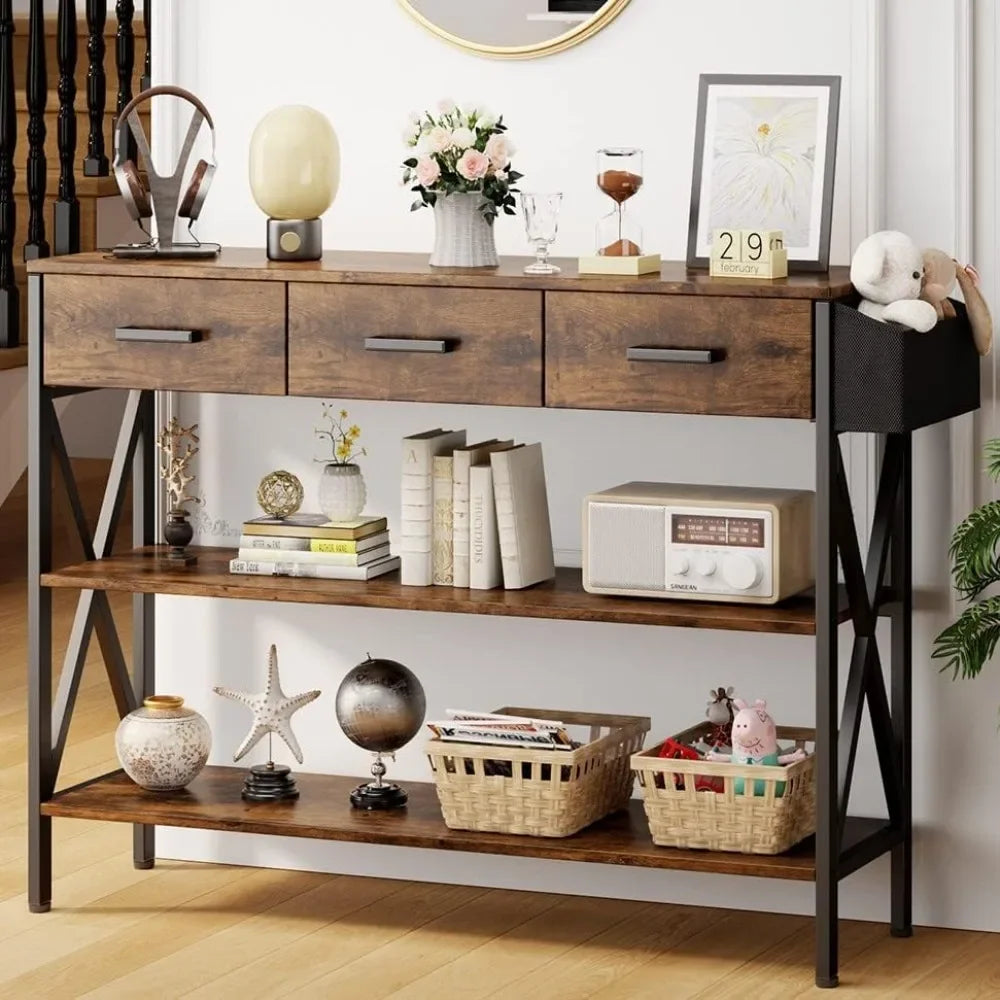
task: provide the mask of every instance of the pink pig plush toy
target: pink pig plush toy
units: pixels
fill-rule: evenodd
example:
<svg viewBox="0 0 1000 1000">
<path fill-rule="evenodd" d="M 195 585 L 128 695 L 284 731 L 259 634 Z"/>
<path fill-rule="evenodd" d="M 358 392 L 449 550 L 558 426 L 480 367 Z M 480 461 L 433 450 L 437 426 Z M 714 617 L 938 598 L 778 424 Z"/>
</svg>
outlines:
<svg viewBox="0 0 1000 1000">
<path fill-rule="evenodd" d="M 708 759 L 743 764 L 768 765 L 784 765 L 804 759 L 806 755 L 803 750 L 797 749 L 790 753 L 779 755 L 774 720 L 767 711 L 767 702 L 758 698 L 751 707 L 743 699 L 734 699 L 733 704 L 737 710 L 732 725 L 732 754 L 725 754 L 713 751 L 708 754 Z M 762 779 L 754 782 L 754 796 L 763 796 L 765 783 Z M 744 780 L 738 777 L 735 781 L 735 794 L 744 794 Z M 784 791 L 784 782 L 776 785 L 776 795 L 781 796 Z"/>
</svg>

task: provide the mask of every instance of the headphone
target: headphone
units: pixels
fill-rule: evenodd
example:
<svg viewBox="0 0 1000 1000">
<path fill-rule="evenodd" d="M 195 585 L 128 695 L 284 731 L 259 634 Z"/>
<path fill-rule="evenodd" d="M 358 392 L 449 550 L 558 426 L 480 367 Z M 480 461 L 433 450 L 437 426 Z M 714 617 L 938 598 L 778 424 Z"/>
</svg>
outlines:
<svg viewBox="0 0 1000 1000">
<path fill-rule="evenodd" d="M 176 86 L 155 86 L 138 94 L 123 109 L 115 124 L 114 175 L 130 218 L 140 224 L 153 216 L 155 199 L 172 200 L 171 206 L 162 205 L 156 213 L 161 244 L 170 242 L 169 237 L 165 240 L 162 234 L 173 230 L 165 230 L 164 222 L 172 223 L 174 215 L 189 220 L 189 228 L 199 217 L 216 171 L 215 154 L 215 132 L 213 120 L 205 105 L 192 93 Z M 159 176 L 153 168 L 149 145 L 136 110 L 139 105 L 158 95 L 175 96 L 191 104 L 195 108 L 173 175 Z M 201 159 L 196 164 L 189 184 L 175 210 L 181 179 L 195 140 L 203 122 L 208 124 L 212 140 L 212 162 Z M 135 138 L 140 156 L 146 163 L 153 181 L 147 185 L 133 160 L 126 157 L 128 129 Z"/>
</svg>

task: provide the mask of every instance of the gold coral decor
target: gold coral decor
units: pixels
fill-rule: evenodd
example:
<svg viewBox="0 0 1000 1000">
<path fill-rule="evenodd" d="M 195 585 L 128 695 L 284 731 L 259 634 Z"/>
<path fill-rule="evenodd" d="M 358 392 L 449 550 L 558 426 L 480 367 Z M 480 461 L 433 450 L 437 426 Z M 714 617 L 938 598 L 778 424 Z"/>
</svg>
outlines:
<svg viewBox="0 0 1000 1000">
<path fill-rule="evenodd" d="M 202 503 L 201 499 L 189 490 L 196 477 L 190 469 L 194 457 L 199 451 L 198 424 L 186 428 L 180 425 L 175 416 L 161 431 L 157 438 L 157 446 L 160 452 L 159 475 L 166 485 L 169 501 L 169 508 L 163 536 L 171 547 L 167 558 L 178 565 L 191 565 L 198 559 L 185 550 L 193 537 L 193 529 L 187 519 L 188 515 L 185 505 L 189 503 Z"/>
<path fill-rule="evenodd" d="M 256 493 L 257 503 L 265 513 L 275 518 L 282 519 L 295 514 L 301 507 L 304 496 L 303 485 L 297 476 L 285 470 L 275 470 L 262 477 Z"/>
</svg>

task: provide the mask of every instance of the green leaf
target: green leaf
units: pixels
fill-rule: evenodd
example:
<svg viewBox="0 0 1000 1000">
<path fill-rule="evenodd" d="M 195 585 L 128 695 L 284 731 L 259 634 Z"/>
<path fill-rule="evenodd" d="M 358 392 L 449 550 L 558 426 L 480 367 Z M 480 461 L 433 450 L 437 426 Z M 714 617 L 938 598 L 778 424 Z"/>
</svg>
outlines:
<svg viewBox="0 0 1000 1000">
<path fill-rule="evenodd" d="M 955 587 L 964 598 L 973 598 L 993 583 L 1000 581 L 1000 557 L 997 552 L 997 547 L 1000 542 L 1000 501 L 991 501 L 972 511 L 956 529 L 951 542 L 950 553 L 953 562 L 952 571 Z"/>
<path fill-rule="evenodd" d="M 1000 438 L 989 440 L 984 448 L 984 455 L 987 465 L 987 474 L 995 481 L 1000 479 Z"/>
<path fill-rule="evenodd" d="M 415 211 L 424 207 L 425 203 L 422 199 L 418 199 L 413 201 L 410 207 L 410 212 Z"/>
<path fill-rule="evenodd" d="M 954 678 L 973 678 L 979 675 L 983 667 L 992 657 L 1000 637 L 1000 597 L 994 596 L 966 608 L 958 620 L 942 631 L 935 640 L 933 658 L 946 660 L 941 671 L 951 670 Z"/>
<path fill-rule="evenodd" d="M 414 168 L 417 166 L 417 158 L 413 157 L 403 160 L 403 164 L 405 167 Z"/>
</svg>

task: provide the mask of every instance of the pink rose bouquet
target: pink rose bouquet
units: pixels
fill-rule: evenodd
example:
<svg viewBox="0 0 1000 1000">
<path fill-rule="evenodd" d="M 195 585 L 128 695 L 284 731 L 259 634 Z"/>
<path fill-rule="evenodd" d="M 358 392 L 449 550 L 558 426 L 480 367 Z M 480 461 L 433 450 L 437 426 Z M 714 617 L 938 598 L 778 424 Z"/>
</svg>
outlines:
<svg viewBox="0 0 1000 1000">
<path fill-rule="evenodd" d="M 411 211 L 434 204 L 437 197 L 455 193 L 478 192 L 483 196 L 482 213 L 491 223 L 500 211 L 514 216 L 516 182 L 523 176 L 511 168 L 511 158 L 516 150 L 507 135 L 502 116 L 498 118 L 484 107 L 461 108 L 449 100 L 440 102 L 436 113 L 412 113 L 404 138 L 412 154 L 403 161 L 403 182 L 420 196 L 411 204 Z"/>
</svg>

